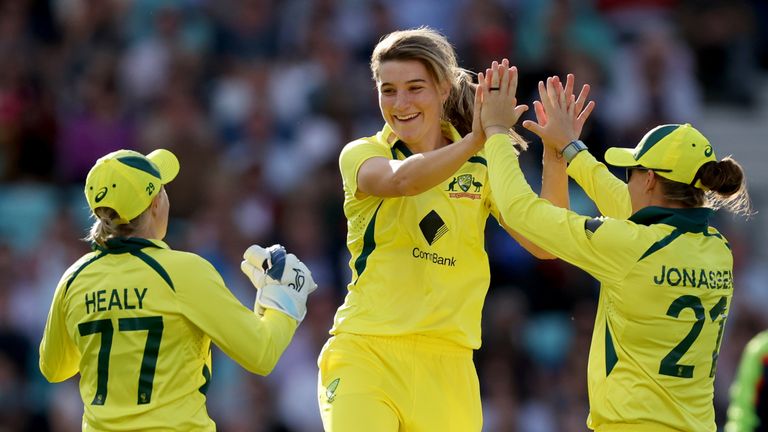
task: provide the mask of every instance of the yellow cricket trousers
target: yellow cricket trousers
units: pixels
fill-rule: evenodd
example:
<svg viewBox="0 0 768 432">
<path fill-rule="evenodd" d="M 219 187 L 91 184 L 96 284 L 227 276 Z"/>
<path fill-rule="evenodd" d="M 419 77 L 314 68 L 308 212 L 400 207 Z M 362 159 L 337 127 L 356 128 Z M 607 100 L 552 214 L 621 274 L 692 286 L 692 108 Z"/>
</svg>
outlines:
<svg viewBox="0 0 768 432">
<path fill-rule="evenodd" d="M 318 399 L 325 432 L 480 432 L 482 425 L 482 412 L 478 380 L 473 361 L 473 350 L 441 339 L 417 335 L 393 336 L 374 336 L 350 334 L 339 334 L 329 339 L 323 348 L 319 358 Z"/>
</svg>

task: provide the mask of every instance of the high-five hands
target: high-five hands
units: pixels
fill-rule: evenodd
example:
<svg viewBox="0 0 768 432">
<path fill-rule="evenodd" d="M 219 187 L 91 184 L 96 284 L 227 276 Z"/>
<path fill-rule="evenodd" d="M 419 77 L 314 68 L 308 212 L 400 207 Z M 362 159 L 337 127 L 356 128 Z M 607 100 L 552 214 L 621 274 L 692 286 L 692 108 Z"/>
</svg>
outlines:
<svg viewBox="0 0 768 432">
<path fill-rule="evenodd" d="M 266 249 L 256 245 L 252 245 L 244 252 L 241 270 L 246 274 L 257 289 L 255 311 L 263 315 L 265 308 L 278 310 L 294 318 L 300 323 L 305 318 L 307 296 L 316 290 L 317 286 L 313 279 L 310 270 L 293 254 L 287 253 L 281 245 L 273 245 Z"/>
<path fill-rule="evenodd" d="M 547 78 L 546 83 L 540 81 L 538 86 L 540 101 L 533 102 L 537 121 L 525 120 L 522 126 L 538 135 L 542 140 L 544 145 L 561 153 L 564 148 L 572 141 L 578 139 L 580 135 L 585 122 L 595 107 L 595 101 L 586 102 L 591 87 L 585 83 L 577 99 L 573 94 L 574 84 L 574 75 L 568 73 L 565 88 L 557 76 Z"/>
<path fill-rule="evenodd" d="M 506 133 L 515 125 L 522 114 L 529 108 L 525 105 L 517 105 L 516 92 L 518 81 L 518 73 L 516 67 L 509 67 L 509 60 L 505 59 L 500 63 L 494 61 L 484 74 L 482 72 L 478 74 L 478 92 L 482 102 L 482 106 L 480 114 L 480 119 L 486 138 L 496 133 Z"/>
</svg>

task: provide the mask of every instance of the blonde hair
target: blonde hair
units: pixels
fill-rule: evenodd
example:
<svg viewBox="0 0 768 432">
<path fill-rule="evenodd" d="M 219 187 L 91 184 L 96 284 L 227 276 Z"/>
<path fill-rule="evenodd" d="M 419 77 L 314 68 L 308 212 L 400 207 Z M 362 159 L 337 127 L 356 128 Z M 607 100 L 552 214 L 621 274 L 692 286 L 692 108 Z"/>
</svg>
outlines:
<svg viewBox="0 0 768 432">
<path fill-rule="evenodd" d="M 109 207 L 99 207 L 94 210 L 91 216 L 95 219 L 89 230 L 89 234 L 83 240 L 95 243 L 104 247 L 108 239 L 119 237 L 131 237 L 134 233 L 144 231 L 148 228 L 151 221 L 151 205 L 135 218 L 126 224 L 122 224 L 117 221 L 121 218 L 116 211 Z"/>
<path fill-rule="evenodd" d="M 473 73 L 463 68 L 459 67 L 455 50 L 444 35 L 429 27 L 421 27 L 414 29 L 395 31 L 384 36 L 376 46 L 372 54 L 370 65 L 373 79 L 378 82 L 380 78 L 379 70 L 382 62 L 397 60 L 415 60 L 423 64 L 438 86 L 448 83 L 450 87 L 449 95 L 443 105 L 443 119 L 454 126 L 461 136 L 465 136 L 472 131 L 474 108 L 474 98 L 477 85 L 473 83 Z M 526 141 L 511 128 L 509 132 L 518 147 L 522 150 L 528 149 Z"/>
</svg>

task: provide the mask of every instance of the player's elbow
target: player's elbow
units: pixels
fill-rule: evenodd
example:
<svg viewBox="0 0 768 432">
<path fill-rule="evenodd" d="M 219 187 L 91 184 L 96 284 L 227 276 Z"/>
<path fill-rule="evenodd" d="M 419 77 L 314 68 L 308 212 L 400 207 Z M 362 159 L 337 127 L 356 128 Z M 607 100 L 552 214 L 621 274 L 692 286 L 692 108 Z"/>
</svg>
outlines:
<svg viewBox="0 0 768 432">
<path fill-rule="evenodd" d="M 46 380 L 51 383 L 56 383 L 64 381 L 72 375 L 68 375 L 55 368 L 51 367 L 41 359 L 39 366 L 41 373 Z"/>
<path fill-rule="evenodd" d="M 391 180 L 391 186 L 395 196 L 412 196 L 418 193 L 412 181 L 411 182 L 407 175 L 401 175 L 395 174 Z"/>
<path fill-rule="evenodd" d="M 262 361 L 248 365 L 244 365 L 248 371 L 254 374 L 265 376 L 269 375 L 274 369 L 276 365 L 279 358 L 266 358 L 262 359 Z"/>
</svg>

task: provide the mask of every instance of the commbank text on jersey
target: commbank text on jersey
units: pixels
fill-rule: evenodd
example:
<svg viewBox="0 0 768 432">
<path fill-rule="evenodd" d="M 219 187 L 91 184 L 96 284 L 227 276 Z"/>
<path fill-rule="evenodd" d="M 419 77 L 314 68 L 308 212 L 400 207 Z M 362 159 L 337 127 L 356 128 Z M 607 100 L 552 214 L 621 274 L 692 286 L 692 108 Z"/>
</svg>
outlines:
<svg viewBox="0 0 768 432">
<path fill-rule="evenodd" d="M 148 289 L 144 287 L 140 292 L 140 288 L 124 288 L 118 289 L 106 290 L 100 290 L 85 294 L 85 301 L 86 313 L 100 312 L 114 310 L 122 310 L 143 309 L 143 301 Z"/>
<path fill-rule="evenodd" d="M 430 261 L 436 264 L 451 267 L 455 267 L 456 263 L 456 257 L 447 257 L 441 256 L 433 252 L 422 251 L 418 248 L 413 248 L 412 254 L 414 258 L 424 259 L 425 260 Z"/>
<path fill-rule="evenodd" d="M 701 268 L 688 268 L 668 267 L 662 264 L 659 274 L 653 277 L 654 284 L 659 285 L 679 286 L 686 287 L 716 289 L 732 289 L 733 278 L 731 270 L 713 270 Z"/>
</svg>

